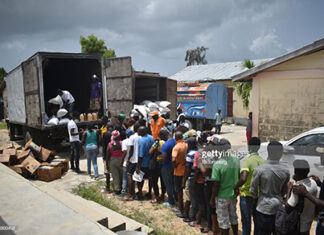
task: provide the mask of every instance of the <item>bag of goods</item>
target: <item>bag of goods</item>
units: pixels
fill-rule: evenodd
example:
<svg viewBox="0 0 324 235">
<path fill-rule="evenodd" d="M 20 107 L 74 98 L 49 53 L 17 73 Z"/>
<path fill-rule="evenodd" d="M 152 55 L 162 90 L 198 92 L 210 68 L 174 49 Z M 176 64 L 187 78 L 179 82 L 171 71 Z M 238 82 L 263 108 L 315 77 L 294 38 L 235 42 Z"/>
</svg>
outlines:
<svg viewBox="0 0 324 235">
<path fill-rule="evenodd" d="M 68 112 L 66 109 L 62 108 L 63 109 L 59 109 L 57 113 L 57 117 L 60 118 L 64 117 Z"/>
<path fill-rule="evenodd" d="M 161 107 L 165 108 L 169 106 L 171 103 L 172 102 L 166 101 L 156 101 L 155 103 Z"/>
<path fill-rule="evenodd" d="M 56 97 L 49 100 L 48 102 L 52 104 L 59 105 L 61 109 L 62 106 L 63 108 L 63 101 L 60 95 L 57 95 Z"/>
<path fill-rule="evenodd" d="M 159 107 L 160 106 L 155 103 L 151 102 L 152 103 L 148 103 L 147 106 L 150 110 L 152 109 L 157 110 Z"/>
<path fill-rule="evenodd" d="M 146 106 L 150 103 L 152 103 L 152 102 L 148 100 L 145 100 L 141 102 L 140 105 L 142 105 Z"/>
<path fill-rule="evenodd" d="M 60 120 L 59 123 L 60 124 L 67 124 L 70 120 L 68 118 L 64 118 Z"/>
<path fill-rule="evenodd" d="M 59 123 L 59 119 L 55 117 L 52 117 L 48 122 L 47 124 L 50 125 L 58 125 Z"/>
</svg>

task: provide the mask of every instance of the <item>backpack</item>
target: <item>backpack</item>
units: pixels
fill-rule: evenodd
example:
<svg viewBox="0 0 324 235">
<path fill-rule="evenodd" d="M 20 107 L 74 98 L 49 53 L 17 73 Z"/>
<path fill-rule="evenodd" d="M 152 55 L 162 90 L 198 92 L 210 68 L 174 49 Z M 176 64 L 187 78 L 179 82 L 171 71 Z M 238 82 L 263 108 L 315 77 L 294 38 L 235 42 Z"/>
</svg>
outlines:
<svg viewBox="0 0 324 235">
<path fill-rule="evenodd" d="M 299 196 L 299 200 L 297 204 L 289 214 L 286 212 L 284 203 L 280 205 L 276 214 L 276 218 L 275 223 L 276 232 L 282 235 L 294 235 L 299 233 L 300 229 L 300 216 L 304 208 L 304 198 Z"/>
</svg>

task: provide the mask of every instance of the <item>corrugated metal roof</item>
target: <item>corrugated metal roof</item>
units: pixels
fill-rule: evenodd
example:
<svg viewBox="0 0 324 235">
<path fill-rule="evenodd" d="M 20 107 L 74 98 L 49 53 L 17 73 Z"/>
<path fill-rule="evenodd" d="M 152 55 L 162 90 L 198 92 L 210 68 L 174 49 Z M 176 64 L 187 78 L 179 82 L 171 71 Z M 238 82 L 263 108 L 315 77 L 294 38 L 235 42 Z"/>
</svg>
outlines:
<svg viewBox="0 0 324 235">
<path fill-rule="evenodd" d="M 201 65 L 195 65 L 189 66 L 178 72 L 170 76 L 170 78 L 179 81 L 208 81 L 227 80 L 231 80 L 231 77 L 235 75 L 243 72 L 247 70 L 247 68 L 243 68 L 241 60 L 236 62 L 232 62 L 220 63 Z M 256 67 L 257 66 L 272 59 L 260 59 L 258 60 L 252 60 Z"/>
</svg>

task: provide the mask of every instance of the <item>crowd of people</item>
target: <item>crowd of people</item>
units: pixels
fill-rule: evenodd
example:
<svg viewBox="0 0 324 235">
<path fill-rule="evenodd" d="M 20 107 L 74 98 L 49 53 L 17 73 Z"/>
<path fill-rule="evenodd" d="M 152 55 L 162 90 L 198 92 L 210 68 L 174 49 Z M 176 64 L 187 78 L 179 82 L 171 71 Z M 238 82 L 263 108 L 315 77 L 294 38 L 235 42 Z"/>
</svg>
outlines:
<svg viewBox="0 0 324 235">
<path fill-rule="evenodd" d="M 315 218 L 316 212 L 321 211 L 316 233 L 324 234 L 323 212 L 324 206 L 324 185 L 319 178 L 313 175 L 309 176 L 310 168 L 307 160 L 295 160 L 294 165 L 294 176 L 290 175 L 288 167 L 279 161 L 284 151 L 281 143 L 274 140 L 267 145 L 268 159 L 264 160 L 258 153 L 260 146 L 260 138 L 252 137 L 250 132 L 252 116 L 249 114 L 248 155 L 240 164 L 240 159 L 231 150 L 231 145 L 230 141 L 220 136 L 220 111 L 215 115 L 216 123 L 216 133 L 208 130 L 199 132 L 190 128 L 185 121 L 184 115 L 179 114 L 175 127 L 168 116 L 162 117 L 155 110 L 151 115 L 151 122 L 147 123 L 141 115 L 127 118 L 122 113 L 117 117 L 102 117 L 103 125 L 99 128 L 90 127 L 85 131 L 79 130 L 75 121 L 79 115 L 71 116 L 68 124 L 71 146 L 71 169 L 80 173 L 79 162 L 81 145 L 84 145 L 87 162 L 88 175 L 91 175 L 91 162 L 94 169 L 94 178 L 98 178 L 97 156 L 101 145 L 106 179 L 105 193 L 112 193 L 121 197 L 124 201 L 141 200 L 149 200 L 153 203 L 160 203 L 169 208 L 188 225 L 198 229 L 203 233 L 214 234 L 228 234 L 231 228 L 233 235 L 238 234 L 238 222 L 237 207 L 238 197 L 241 217 L 243 235 L 252 233 L 252 219 L 254 223 L 254 234 L 309 234 L 312 223 Z M 143 194 L 144 181 L 148 181 L 148 187 L 147 194 Z M 320 197 L 317 198 L 318 186 L 322 187 Z M 82 135 L 81 141 L 78 135 Z"/>
</svg>

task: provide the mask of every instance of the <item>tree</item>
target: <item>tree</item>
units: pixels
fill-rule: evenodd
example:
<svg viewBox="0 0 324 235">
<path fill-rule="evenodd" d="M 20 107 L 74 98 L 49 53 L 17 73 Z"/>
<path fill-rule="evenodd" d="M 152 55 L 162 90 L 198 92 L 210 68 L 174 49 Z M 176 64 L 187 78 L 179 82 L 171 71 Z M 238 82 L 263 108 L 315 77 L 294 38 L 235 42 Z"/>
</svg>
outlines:
<svg viewBox="0 0 324 235">
<path fill-rule="evenodd" d="M 7 74 L 6 70 L 2 67 L 0 69 L 0 85 L 2 83 L 3 79 Z"/>
<path fill-rule="evenodd" d="M 115 50 L 106 47 L 104 40 L 98 38 L 92 34 L 86 38 L 82 36 L 80 36 L 80 40 L 81 48 L 82 53 L 93 54 L 102 54 L 106 60 L 108 58 L 112 58 L 116 57 Z"/>
<path fill-rule="evenodd" d="M 252 89 L 252 82 L 250 81 L 246 82 L 236 82 L 235 85 L 238 94 L 241 98 L 243 102 L 243 106 L 246 108 L 248 108 L 249 104 L 250 93 Z M 248 60 L 250 59 L 245 59 L 242 63 L 242 67 L 250 69 L 254 67 L 255 66 L 253 62 L 254 61 Z"/>
<path fill-rule="evenodd" d="M 195 64 L 199 65 L 200 64 L 206 64 L 208 63 L 205 57 L 206 57 L 206 52 L 208 48 L 206 48 L 203 46 L 199 47 L 195 48 L 197 49 L 187 50 L 186 52 L 185 61 L 187 62 L 187 66 L 193 65 Z"/>
</svg>

